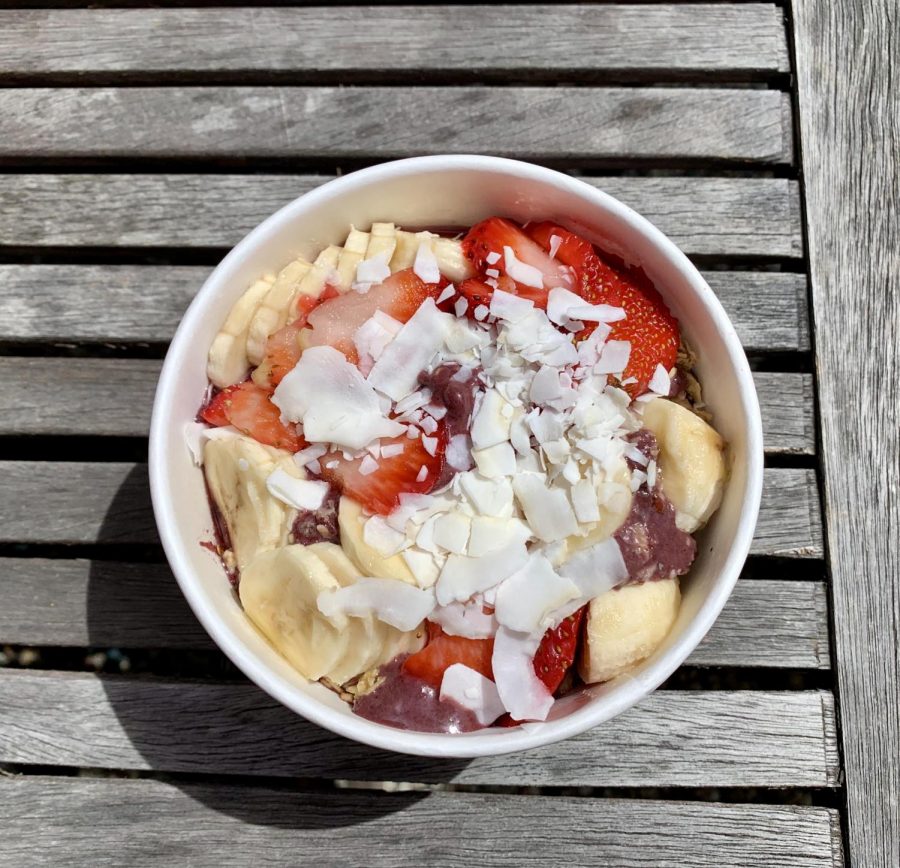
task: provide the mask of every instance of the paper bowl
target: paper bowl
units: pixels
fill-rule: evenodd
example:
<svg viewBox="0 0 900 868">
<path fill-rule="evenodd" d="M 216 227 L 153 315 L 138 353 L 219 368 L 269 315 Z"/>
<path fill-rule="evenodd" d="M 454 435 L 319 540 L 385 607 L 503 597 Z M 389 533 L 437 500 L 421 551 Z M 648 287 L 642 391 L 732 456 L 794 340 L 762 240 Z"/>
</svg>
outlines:
<svg viewBox="0 0 900 868">
<path fill-rule="evenodd" d="M 336 179 L 296 199 L 256 227 L 223 260 L 197 294 L 175 334 L 160 377 L 153 410 L 149 455 L 152 498 L 159 531 L 170 565 L 192 609 L 216 643 L 241 670 L 270 695 L 305 718 L 340 735 L 380 748 L 419 755 L 466 758 L 517 751 L 556 742 L 602 724 L 648 695 L 683 662 L 706 634 L 729 597 L 749 550 L 759 507 L 763 470 L 761 419 L 751 372 L 736 333 L 717 298 L 688 258 L 650 222 L 612 197 L 577 179 L 527 163 L 481 156 L 430 156 L 383 164 Z M 207 350 L 233 303 L 260 274 L 278 269 L 298 255 L 311 259 L 325 244 L 341 244 L 351 223 L 365 228 L 373 221 L 391 221 L 403 227 L 467 226 L 495 213 L 522 222 L 532 219 L 552 220 L 572 228 L 607 250 L 643 267 L 664 297 L 699 357 L 697 370 L 717 428 L 729 443 L 730 474 L 720 509 L 698 537 L 698 558 L 682 584 L 683 598 L 678 620 L 660 648 L 631 674 L 602 685 L 586 687 L 556 702 L 547 722 L 461 734 L 436 734 L 404 731 L 358 718 L 334 693 L 300 675 L 258 633 L 243 612 L 218 560 L 199 544 L 211 538 L 211 520 L 201 472 L 193 463 L 184 442 L 184 426 L 194 419 L 207 385 L 205 370 Z"/>
</svg>

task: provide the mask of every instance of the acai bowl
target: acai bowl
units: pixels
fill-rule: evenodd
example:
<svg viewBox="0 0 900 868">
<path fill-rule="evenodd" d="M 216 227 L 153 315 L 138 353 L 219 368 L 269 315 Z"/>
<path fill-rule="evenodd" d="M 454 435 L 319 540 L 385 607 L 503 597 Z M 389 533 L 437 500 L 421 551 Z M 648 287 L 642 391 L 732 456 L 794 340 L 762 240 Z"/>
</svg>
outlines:
<svg viewBox="0 0 900 868">
<path fill-rule="evenodd" d="M 758 509 L 762 475 L 762 430 L 752 377 L 733 327 L 707 284 L 682 253 L 644 218 L 582 181 L 525 163 L 475 156 L 417 158 L 366 169 L 329 183 L 283 208 L 246 237 L 223 261 L 196 296 L 175 336 L 160 377 L 151 430 L 150 469 L 154 508 L 167 556 L 190 605 L 222 650 L 264 690 L 314 723 L 373 746 L 423 755 L 467 757 L 524 749 L 575 735 L 619 713 L 658 686 L 698 645 L 726 601 L 748 552 Z"/>
</svg>

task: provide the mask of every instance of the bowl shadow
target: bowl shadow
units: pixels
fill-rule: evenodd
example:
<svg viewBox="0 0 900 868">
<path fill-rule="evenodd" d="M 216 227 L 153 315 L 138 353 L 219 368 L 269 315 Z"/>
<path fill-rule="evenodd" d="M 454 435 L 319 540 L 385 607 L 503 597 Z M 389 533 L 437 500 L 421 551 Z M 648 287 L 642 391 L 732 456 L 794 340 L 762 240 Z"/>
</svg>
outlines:
<svg viewBox="0 0 900 868">
<path fill-rule="evenodd" d="M 87 592 L 88 637 L 91 647 L 125 649 L 143 664 L 130 674 L 102 676 L 101 681 L 109 710 L 128 743 L 117 748 L 125 767 L 162 774 L 191 797 L 242 822 L 296 829 L 319 829 L 351 826 L 404 809 L 428 796 L 427 792 L 377 792 L 357 787 L 336 789 L 334 782 L 404 782 L 437 784 L 453 782 L 472 761 L 424 758 L 378 750 L 331 733 L 303 719 L 274 700 L 235 669 L 213 643 L 191 611 L 161 554 L 155 562 L 134 562 L 92 561 Z M 132 521 L 153 529 L 136 536 L 154 536 L 146 464 L 139 464 L 128 474 L 110 503 L 97 542 L 121 546 Z"/>
</svg>

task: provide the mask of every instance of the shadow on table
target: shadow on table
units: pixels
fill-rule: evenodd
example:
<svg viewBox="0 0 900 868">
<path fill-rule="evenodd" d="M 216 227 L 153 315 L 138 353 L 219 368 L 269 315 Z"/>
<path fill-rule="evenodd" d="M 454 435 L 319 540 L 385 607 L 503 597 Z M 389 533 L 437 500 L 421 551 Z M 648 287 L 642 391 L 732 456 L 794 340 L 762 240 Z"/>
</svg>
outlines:
<svg viewBox="0 0 900 868">
<path fill-rule="evenodd" d="M 104 676 L 103 685 L 109 706 L 131 745 L 122 745 L 115 767 L 143 769 L 177 775 L 173 783 L 210 807 L 249 823 L 302 829 L 350 826 L 401 810 L 428 796 L 420 792 L 385 793 L 331 788 L 334 780 L 378 782 L 387 781 L 440 783 L 454 780 L 470 763 L 466 760 L 437 760 L 379 751 L 327 732 L 297 716 L 239 675 L 220 676 L 229 670 L 187 606 L 168 567 L 163 564 L 129 564 L 126 569 L 96 560 L 91 569 L 87 601 L 90 644 L 108 648 L 124 635 L 148 648 L 187 648 L 182 654 L 195 660 L 195 671 L 190 679 L 138 674 Z M 151 521 L 146 466 L 140 465 L 127 478 L 112 501 L 100 534 L 100 542 L 121 543 L 136 534 L 127 530 L 128 515 L 136 522 Z M 211 660 L 210 671 L 196 671 L 196 660 Z M 216 782 L 181 775 L 216 775 Z M 168 651 L 164 657 L 177 660 L 182 652 Z"/>
</svg>

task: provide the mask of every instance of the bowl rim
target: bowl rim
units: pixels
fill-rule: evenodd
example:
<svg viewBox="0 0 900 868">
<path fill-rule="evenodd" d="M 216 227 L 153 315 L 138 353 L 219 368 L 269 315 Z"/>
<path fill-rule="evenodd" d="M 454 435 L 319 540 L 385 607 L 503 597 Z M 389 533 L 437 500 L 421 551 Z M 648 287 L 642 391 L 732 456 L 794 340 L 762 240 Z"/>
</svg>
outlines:
<svg viewBox="0 0 900 868">
<path fill-rule="evenodd" d="M 688 257 L 650 221 L 605 191 L 557 171 L 521 161 L 481 155 L 434 155 L 391 161 L 335 178 L 289 202 L 250 231 L 222 260 L 204 282 L 181 319 L 163 363 L 152 408 L 148 460 L 151 500 L 162 545 L 173 573 L 194 614 L 218 646 L 244 674 L 275 699 L 313 723 L 335 733 L 376 748 L 420 756 L 455 758 L 471 758 L 526 750 L 573 737 L 625 711 L 656 689 L 691 654 L 715 621 L 731 594 L 750 549 L 761 500 L 763 473 L 763 437 L 759 405 L 750 367 L 736 332 L 720 302 Z M 421 173 L 447 170 L 497 172 L 511 178 L 548 183 L 613 213 L 648 239 L 685 278 L 703 303 L 723 341 L 740 386 L 740 397 L 746 418 L 746 487 L 733 540 L 713 587 L 685 631 L 670 649 L 632 680 L 633 690 L 619 690 L 602 703 L 589 702 L 559 720 L 529 724 L 505 731 L 504 737 L 477 731 L 463 735 L 399 730 L 333 709 L 314 697 L 296 690 L 256 657 L 204 602 L 201 585 L 182 552 L 167 473 L 165 439 L 170 423 L 171 395 L 178 381 L 179 359 L 201 317 L 208 297 L 212 297 L 230 266 L 254 250 L 266 237 L 298 212 L 313 210 L 336 192 L 346 193 L 368 184 Z"/>
</svg>

